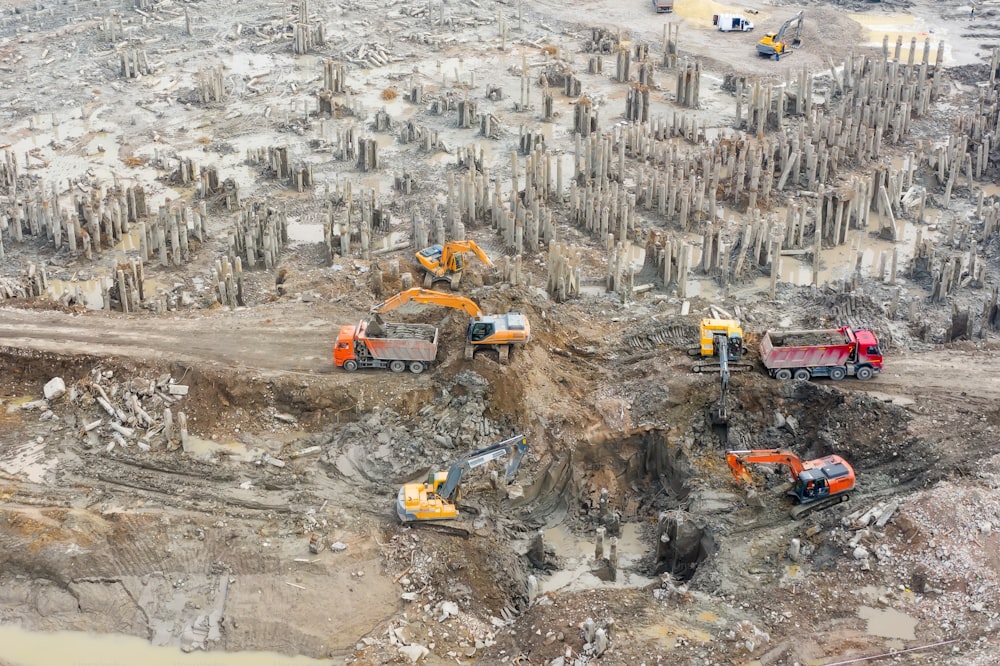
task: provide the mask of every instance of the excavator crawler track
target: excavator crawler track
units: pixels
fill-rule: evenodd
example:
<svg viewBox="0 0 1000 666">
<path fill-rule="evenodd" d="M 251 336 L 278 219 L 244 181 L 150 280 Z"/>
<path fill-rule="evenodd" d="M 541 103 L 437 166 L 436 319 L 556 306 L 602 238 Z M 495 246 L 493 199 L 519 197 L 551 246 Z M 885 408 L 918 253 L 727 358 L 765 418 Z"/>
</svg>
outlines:
<svg viewBox="0 0 1000 666">
<path fill-rule="evenodd" d="M 793 519 L 799 520 L 814 512 L 833 507 L 849 500 L 849 496 L 846 492 L 838 495 L 814 502 L 797 505 L 791 509 L 790 514 Z"/>
<path fill-rule="evenodd" d="M 405 524 L 409 527 L 432 531 L 452 536 L 460 537 L 466 539 L 472 537 L 472 531 L 462 527 L 442 523 L 427 521 L 416 521 Z"/>
<path fill-rule="evenodd" d="M 692 372 L 698 373 L 707 372 L 712 372 L 716 373 L 720 371 L 720 363 L 707 361 L 696 363 L 692 366 Z M 728 367 L 730 372 L 745 372 L 753 369 L 754 365 L 750 363 L 736 363 L 730 362 Z"/>
</svg>

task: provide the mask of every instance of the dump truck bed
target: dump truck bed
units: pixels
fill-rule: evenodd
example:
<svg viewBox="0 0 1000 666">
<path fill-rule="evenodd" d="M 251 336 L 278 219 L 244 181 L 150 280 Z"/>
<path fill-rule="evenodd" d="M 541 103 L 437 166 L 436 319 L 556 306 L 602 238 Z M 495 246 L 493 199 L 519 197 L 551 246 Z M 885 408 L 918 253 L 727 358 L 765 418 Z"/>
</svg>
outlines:
<svg viewBox="0 0 1000 666">
<path fill-rule="evenodd" d="M 386 335 L 377 337 L 370 337 L 366 335 L 362 324 L 358 332 L 358 339 L 363 341 L 373 356 L 381 360 L 433 361 L 436 357 L 438 341 L 438 330 L 435 326 L 423 324 L 384 323 Z"/>
<path fill-rule="evenodd" d="M 789 368 L 805 368 L 839 366 L 845 364 L 849 359 L 852 347 L 842 332 L 836 329 L 823 330 L 767 332 L 761 341 L 760 350 L 762 362 L 768 369 Z"/>
</svg>

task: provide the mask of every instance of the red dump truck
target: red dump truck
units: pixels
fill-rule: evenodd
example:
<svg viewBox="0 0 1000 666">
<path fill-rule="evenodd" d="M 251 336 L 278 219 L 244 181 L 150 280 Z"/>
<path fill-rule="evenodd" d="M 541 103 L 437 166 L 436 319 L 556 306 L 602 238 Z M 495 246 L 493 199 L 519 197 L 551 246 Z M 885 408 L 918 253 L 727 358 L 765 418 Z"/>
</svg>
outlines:
<svg viewBox="0 0 1000 666">
<path fill-rule="evenodd" d="M 431 325 L 423 324 L 377 323 L 378 335 L 368 333 L 370 321 L 362 321 L 355 326 L 347 325 L 341 327 L 333 353 L 334 364 L 351 372 L 361 368 L 387 368 L 395 372 L 402 372 L 408 369 L 415 374 L 423 372 L 436 357 L 438 346 L 438 329 Z"/>
<path fill-rule="evenodd" d="M 854 376 L 862 380 L 869 380 L 883 369 L 883 356 L 877 339 L 873 331 L 845 326 L 835 329 L 792 331 L 768 331 L 760 342 L 761 360 L 771 376 L 781 380 L 796 379 L 807 380 L 813 377 L 828 377 L 833 380 L 840 380 L 847 376 Z"/>
</svg>

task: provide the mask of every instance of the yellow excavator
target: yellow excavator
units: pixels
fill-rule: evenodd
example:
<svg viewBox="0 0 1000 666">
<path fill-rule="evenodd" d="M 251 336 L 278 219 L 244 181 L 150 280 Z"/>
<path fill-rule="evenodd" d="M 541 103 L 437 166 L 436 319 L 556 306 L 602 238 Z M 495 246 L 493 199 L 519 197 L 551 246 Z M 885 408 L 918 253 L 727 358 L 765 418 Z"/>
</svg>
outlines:
<svg viewBox="0 0 1000 666">
<path fill-rule="evenodd" d="M 767 32 L 757 44 L 758 55 L 775 58 L 779 58 L 789 53 L 791 48 L 798 48 L 801 44 L 801 33 L 803 21 L 803 11 L 785 21 L 777 32 Z"/>
<path fill-rule="evenodd" d="M 739 363 L 745 352 L 742 328 L 738 320 L 731 319 L 706 318 L 701 320 L 699 327 L 700 336 L 699 345 L 688 349 L 689 355 L 701 358 L 692 367 L 693 372 L 713 371 L 720 368 L 722 351 L 726 352 L 726 359 L 729 371 L 739 371 L 751 369 L 752 365 L 748 363 Z"/>
<path fill-rule="evenodd" d="M 430 289 L 436 281 L 447 281 L 453 290 L 458 288 L 465 265 L 465 254 L 471 252 L 488 267 L 494 268 L 494 264 L 485 252 L 473 241 L 466 240 L 449 242 L 442 245 L 436 244 L 417 252 L 415 256 L 425 271 L 423 286 Z"/>
<path fill-rule="evenodd" d="M 409 302 L 439 305 L 464 311 L 470 318 L 466 339 L 465 358 L 471 360 L 477 352 L 485 350 L 497 351 L 501 364 L 507 364 L 512 346 L 528 343 L 530 336 L 530 324 L 522 313 L 510 312 L 500 315 L 486 315 L 475 302 L 468 298 L 441 292 L 419 288 L 413 288 L 398 293 L 370 310 L 373 316 L 367 325 L 368 334 L 377 336 L 384 323 L 379 315 Z"/>
<path fill-rule="evenodd" d="M 401 522 L 407 523 L 453 519 L 458 516 L 458 503 L 461 499 L 460 484 L 464 475 L 474 469 L 495 460 L 511 455 L 504 479 L 507 486 L 512 482 L 528 446 L 525 435 L 517 435 L 496 444 L 473 452 L 454 462 L 447 472 L 438 472 L 430 474 L 426 482 L 405 484 L 398 492 L 396 506 L 397 514 Z"/>
</svg>

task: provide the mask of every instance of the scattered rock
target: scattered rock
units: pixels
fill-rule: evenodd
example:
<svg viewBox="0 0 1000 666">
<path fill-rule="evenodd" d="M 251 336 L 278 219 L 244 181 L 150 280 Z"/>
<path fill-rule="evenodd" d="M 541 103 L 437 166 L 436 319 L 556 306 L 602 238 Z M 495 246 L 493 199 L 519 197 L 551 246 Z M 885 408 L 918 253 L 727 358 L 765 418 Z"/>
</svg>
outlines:
<svg viewBox="0 0 1000 666">
<path fill-rule="evenodd" d="M 430 654 L 430 650 L 424 646 L 416 644 L 401 646 L 398 648 L 401 655 L 410 659 L 411 663 L 416 663 L 420 661 Z"/>
<path fill-rule="evenodd" d="M 340 552 L 344 551 L 349 547 L 345 543 L 338 541 L 331 543 L 329 547 L 331 551 L 336 552 Z"/>
<path fill-rule="evenodd" d="M 439 606 L 439 610 L 441 614 L 438 619 L 439 622 L 444 622 L 450 617 L 458 615 L 459 609 L 458 605 L 454 602 L 450 601 L 442 601 Z"/>
<path fill-rule="evenodd" d="M 45 384 L 43 389 L 43 393 L 46 400 L 54 400 L 63 396 L 66 392 L 66 387 L 64 381 L 61 377 L 54 377 Z"/>
<path fill-rule="evenodd" d="M 788 558 L 794 562 L 799 562 L 801 558 L 801 541 L 797 538 L 792 538 L 788 548 Z"/>
</svg>

